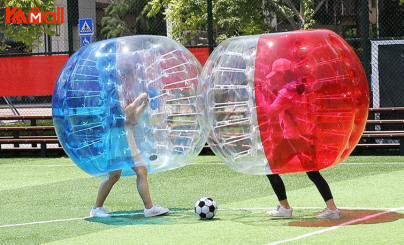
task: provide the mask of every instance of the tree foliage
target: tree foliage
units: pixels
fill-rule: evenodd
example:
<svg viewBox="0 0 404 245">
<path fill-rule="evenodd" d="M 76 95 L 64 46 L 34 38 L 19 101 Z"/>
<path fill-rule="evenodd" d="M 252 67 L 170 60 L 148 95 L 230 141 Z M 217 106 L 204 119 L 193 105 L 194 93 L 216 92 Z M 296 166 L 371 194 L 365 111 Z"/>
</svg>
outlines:
<svg viewBox="0 0 404 245">
<path fill-rule="evenodd" d="M 54 4 L 54 0 L 10 0 L 8 1 L 0 1 L 0 11 L 3 13 L 0 17 L 0 33 L 2 34 L 2 38 L 0 40 L 0 50 L 4 51 L 10 48 L 9 41 L 19 42 L 25 44 L 25 51 L 29 52 L 33 49 L 39 45 L 43 46 L 42 36 L 44 32 L 49 35 L 55 35 L 55 28 L 56 24 L 6 24 L 5 7 L 19 7 L 23 12 L 25 16 L 28 16 L 28 11 L 31 11 L 35 6 L 45 13 L 49 11 L 53 12 L 57 10 Z"/>
<path fill-rule="evenodd" d="M 294 29 L 311 29 L 315 22 L 313 18 L 314 12 L 314 0 L 217 0 L 213 0 L 213 15 L 214 35 L 218 44 L 221 41 L 234 36 L 255 34 L 259 33 L 272 32 L 274 28 L 271 23 L 275 13 L 281 17 L 276 18 L 278 22 L 286 21 L 290 23 Z M 179 41 L 183 41 L 184 31 L 190 31 L 195 34 L 197 30 L 207 30 L 207 0 L 149 0 L 148 16 L 153 16 L 158 13 L 163 13 L 165 17 L 172 23 L 172 36 Z M 299 3 L 299 10 L 295 7 L 295 3 Z"/>
<path fill-rule="evenodd" d="M 182 39 L 183 33 L 184 31 L 189 30 L 194 33 L 198 30 L 207 30 L 207 7 L 206 0 L 151 0 L 148 5 L 148 9 L 147 16 L 151 17 L 161 13 L 171 22 L 172 26 L 171 35 L 177 39 Z"/>
<path fill-rule="evenodd" d="M 147 33 L 148 34 L 165 34 L 165 22 L 161 13 L 149 18 L 145 15 L 149 8 L 147 0 L 110 0 L 110 5 L 105 10 L 106 16 L 102 18 L 101 25 L 101 34 L 108 38 Z"/>
</svg>

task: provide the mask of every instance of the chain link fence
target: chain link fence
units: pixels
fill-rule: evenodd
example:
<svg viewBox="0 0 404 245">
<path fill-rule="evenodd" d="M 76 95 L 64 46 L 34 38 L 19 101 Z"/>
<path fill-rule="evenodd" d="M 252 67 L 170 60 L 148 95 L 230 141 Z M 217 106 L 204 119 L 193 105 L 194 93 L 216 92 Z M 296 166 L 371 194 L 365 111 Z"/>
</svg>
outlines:
<svg viewBox="0 0 404 245">
<path fill-rule="evenodd" d="M 182 1 L 185 5 L 178 7 L 161 5 L 159 11 L 150 3 L 160 1 L 134 0 L 119 1 L 97 0 L 48 0 L 56 12 L 56 7 L 63 7 L 63 23 L 51 25 L 52 34 L 40 34 L 35 46 L 30 48 L 22 42 L 11 38 L 6 39 L 1 32 L 0 40 L 8 47 L 0 52 L 0 65 L 3 69 L 0 73 L 0 114 L 51 114 L 51 93 L 59 71 L 68 57 L 83 45 L 83 36 L 79 35 L 79 19 L 92 18 L 93 24 L 91 42 L 119 36 L 148 34 L 168 36 L 177 39 L 194 53 L 205 59 L 218 43 L 232 36 L 289 31 L 298 29 L 323 28 L 333 30 L 344 38 L 354 49 L 360 58 L 365 69 L 371 86 L 371 107 L 380 107 L 404 106 L 403 88 L 404 72 L 404 4 L 400 5 L 399 0 L 240 0 L 236 1 L 224 0 L 206 0 Z M 7 16 L 7 6 L 3 1 L 0 5 L 0 11 L 5 23 Z M 29 86 L 39 79 L 44 88 L 36 89 Z M 171 13 L 168 19 L 164 18 L 166 13 Z M 22 9 L 26 13 L 32 8 Z M 2 23 L 4 29 L 8 24 Z M 176 16 L 182 16 L 180 20 Z M 20 24 L 12 24 L 16 27 Z"/>
</svg>

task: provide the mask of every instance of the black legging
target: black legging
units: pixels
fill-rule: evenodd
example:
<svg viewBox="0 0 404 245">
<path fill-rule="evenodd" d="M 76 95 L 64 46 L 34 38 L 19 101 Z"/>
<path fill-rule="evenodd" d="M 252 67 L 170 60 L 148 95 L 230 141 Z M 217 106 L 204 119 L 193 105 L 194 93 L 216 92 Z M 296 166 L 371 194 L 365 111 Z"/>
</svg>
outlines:
<svg viewBox="0 0 404 245">
<path fill-rule="evenodd" d="M 324 178 L 322 176 L 319 171 L 312 171 L 310 172 L 306 172 L 306 173 L 311 181 L 315 184 L 317 188 L 325 202 L 333 198 L 330 188 L 328 184 Z M 271 175 L 267 175 L 268 178 L 274 191 L 277 196 L 278 200 L 281 201 L 287 199 L 286 191 L 284 183 L 280 176 L 277 174 L 273 174 Z"/>
</svg>

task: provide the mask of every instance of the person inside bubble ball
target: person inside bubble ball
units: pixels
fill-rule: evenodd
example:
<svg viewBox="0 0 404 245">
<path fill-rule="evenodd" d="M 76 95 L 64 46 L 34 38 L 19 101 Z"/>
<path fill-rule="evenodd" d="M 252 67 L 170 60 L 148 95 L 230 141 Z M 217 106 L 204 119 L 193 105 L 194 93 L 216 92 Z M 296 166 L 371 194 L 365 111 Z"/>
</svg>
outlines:
<svg viewBox="0 0 404 245">
<path fill-rule="evenodd" d="M 279 58 L 273 62 L 271 72 L 265 77 L 270 80 L 266 83 L 266 87 L 263 86 L 255 92 L 258 100 L 262 101 L 262 106 L 266 114 L 269 118 L 273 118 L 278 115 L 280 126 L 282 130 L 283 138 L 275 147 L 269 159 L 273 160 L 274 164 L 280 164 L 285 163 L 297 156 L 303 166 L 310 166 L 310 162 L 314 161 L 313 155 L 315 154 L 314 147 L 309 139 L 300 132 L 298 125 L 299 120 L 295 116 L 299 114 L 297 104 L 301 103 L 303 94 L 307 88 L 305 84 L 295 79 L 291 61 L 284 58 Z M 336 206 L 329 186 L 327 182 L 322 176 L 319 171 L 308 171 L 307 174 L 309 178 L 316 186 L 326 204 L 327 208 L 320 214 L 315 217 L 319 219 L 336 219 L 340 218 L 340 211 Z M 281 217 L 292 218 L 292 210 L 287 198 L 285 185 L 281 177 L 277 174 L 271 174 L 267 176 L 280 204 L 273 210 L 267 212 L 267 215 L 274 217 Z"/>
<path fill-rule="evenodd" d="M 110 140 L 115 144 L 115 148 L 119 151 L 128 146 L 129 146 L 131 156 L 135 165 L 132 169 L 135 171 L 137 178 L 136 180 L 138 192 L 144 204 L 144 217 L 150 217 L 157 216 L 169 213 L 169 209 L 153 203 L 150 195 L 147 177 L 147 167 L 143 161 L 136 143 L 134 135 L 134 125 L 138 124 L 140 118 L 147 107 L 148 103 L 148 93 L 144 92 L 134 99 L 130 96 L 131 87 L 138 82 L 137 80 L 138 76 L 131 65 L 123 65 L 120 70 L 120 79 L 122 82 L 122 87 L 118 91 L 120 101 L 124 101 L 121 105 L 121 110 L 124 111 L 125 116 L 124 125 L 124 133 L 126 137 L 115 138 Z M 120 178 L 122 170 L 110 171 L 107 177 L 101 184 L 99 188 L 95 204 L 90 211 L 90 217 L 109 217 L 110 215 L 103 206 L 103 205 L 113 186 Z M 122 130 L 120 127 L 110 128 L 117 131 L 114 135 L 122 134 Z M 122 154 L 118 151 L 116 155 L 116 159 Z M 116 153 L 111 152 L 111 156 Z"/>
</svg>

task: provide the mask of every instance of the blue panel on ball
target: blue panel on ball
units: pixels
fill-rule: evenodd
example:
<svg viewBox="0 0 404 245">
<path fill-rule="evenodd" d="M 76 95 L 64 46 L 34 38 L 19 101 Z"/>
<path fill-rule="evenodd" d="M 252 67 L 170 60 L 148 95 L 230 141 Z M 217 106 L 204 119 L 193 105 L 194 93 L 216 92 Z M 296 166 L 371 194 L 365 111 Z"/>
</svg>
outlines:
<svg viewBox="0 0 404 245">
<path fill-rule="evenodd" d="M 154 110 L 158 108 L 160 103 L 160 99 L 156 96 L 158 96 L 158 92 L 157 91 L 153 86 L 149 86 L 148 90 L 149 96 L 151 100 L 150 103 L 150 107 L 151 105 L 152 110 Z"/>
</svg>

